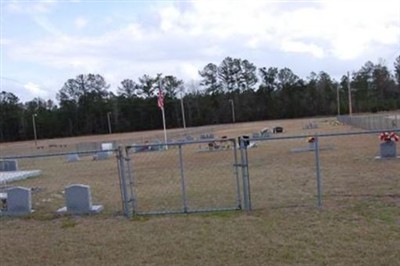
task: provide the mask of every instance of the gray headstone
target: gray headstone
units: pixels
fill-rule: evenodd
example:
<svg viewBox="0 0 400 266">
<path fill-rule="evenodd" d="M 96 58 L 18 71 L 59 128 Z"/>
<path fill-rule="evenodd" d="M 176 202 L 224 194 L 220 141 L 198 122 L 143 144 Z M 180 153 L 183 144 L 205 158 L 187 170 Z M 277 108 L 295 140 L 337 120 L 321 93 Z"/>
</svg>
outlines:
<svg viewBox="0 0 400 266">
<path fill-rule="evenodd" d="M 67 162 L 72 162 L 79 161 L 80 159 L 78 155 L 79 154 L 68 154 L 67 157 Z"/>
<path fill-rule="evenodd" d="M 397 157 L 396 144 L 394 141 L 389 141 L 391 142 L 384 142 L 380 144 L 380 154 L 381 158 L 395 158 Z"/>
<path fill-rule="evenodd" d="M 0 160 L 0 171 L 18 171 L 18 161 L 16 160 Z"/>
<path fill-rule="evenodd" d="M 65 193 L 66 207 L 59 209 L 58 212 L 66 212 L 74 214 L 81 214 L 97 212 L 101 211 L 104 207 L 101 205 L 92 205 L 90 186 L 85 185 L 81 184 L 73 184 L 65 187 Z"/>
<path fill-rule="evenodd" d="M 91 196 L 90 187 L 86 185 L 76 184 L 65 187 L 65 191 L 66 203 L 67 211 L 70 212 L 83 213 L 88 212 L 90 211 L 92 207 Z"/>
<path fill-rule="evenodd" d="M 19 187 L 13 187 L 7 190 L 7 212 L 11 213 L 22 214 L 28 214 L 32 212 L 31 191 L 29 188 Z"/>
<path fill-rule="evenodd" d="M 195 139 L 191 136 L 189 135 L 185 137 L 187 141 L 192 141 Z"/>
<path fill-rule="evenodd" d="M 98 152 L 93 156 L 93 160 L 101 160 L 108 159 L 109 157 L 109 152 L 105 151 L 101 151 L 99 152 Z"/>
</svg>

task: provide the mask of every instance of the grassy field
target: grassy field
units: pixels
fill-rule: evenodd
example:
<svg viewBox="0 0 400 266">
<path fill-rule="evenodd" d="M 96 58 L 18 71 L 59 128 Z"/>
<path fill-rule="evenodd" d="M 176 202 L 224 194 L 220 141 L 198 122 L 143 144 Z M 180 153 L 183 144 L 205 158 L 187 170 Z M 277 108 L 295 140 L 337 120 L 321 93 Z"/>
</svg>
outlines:
<svg viewBox="0 0 400 266">
<path fill-rule="evenodd" d="M 35 214 L 19 218 L 0 217 L 0 265 L 262 265 L 400 265 L 400 160 L 376 160 L 379 142 L 376 135 L 359 136 L 322 138 L 320 145 L 331 149 L 321 150 L 321 169 L 323 184 L 323 209 L 316 208 L 316 186 L 314 152 L 293 153 L 291 149 L 308 146 L 305 139 L 263 141 L 249 151 L 249 164 L 253 212 L 232 211 L 202 214 L 136 217 L 130 220 L 121 216 L 122 207 L 115 158 L 96 162 L 89 157 L 82 157 L 79 162 L 67 163 L 64 156 L 19 161 L 21 169 L 42 169 L 41 177 L 16 182 L 12 184 L 35 188 L 32 195 Z M 235 180 L 232 150 L 216 152 L 199 152 L 198 144 L 183 149 L 187 180 L 189 206 L 195 208 L 232 206 L 236 205 Z M 143 210 L 181 209 L 178 150 L 171 149 L 166 152 L 143 153 L 134 155 L 133 164 L 137 177 L 138 207 Z M 333 123 L 335 119 L 321 118 L 312 120 L 318 123 L 318 129 L 308 130 L 302 129 L 309 119 L 258 122 L 225 125 L 169 131 L 169 137 L 180 137 L 186 133 L 195 137 L 204 133 L 232 137 L 259 131 L 265 127 L 284 126 L 286 135 L 355 131 L 359 129 Z M 74 182 L 91 185 L 93 204 L 104 204 L 104 210 L 100 215 L 78 217 L 57 215 L 54 211 L 64 205 L 63 187 Z M 107 135 L 55 140 L 41 140 L 40 145 L 46 147 L 53 143 L 62 144 L 72 148 L 76 143 L 117 141 L 121 143 L 139 143 L 162 136 L 162 131 Z M 32 142 L 1 144 L 1 155 L 38 152 Z"/>
</svg>

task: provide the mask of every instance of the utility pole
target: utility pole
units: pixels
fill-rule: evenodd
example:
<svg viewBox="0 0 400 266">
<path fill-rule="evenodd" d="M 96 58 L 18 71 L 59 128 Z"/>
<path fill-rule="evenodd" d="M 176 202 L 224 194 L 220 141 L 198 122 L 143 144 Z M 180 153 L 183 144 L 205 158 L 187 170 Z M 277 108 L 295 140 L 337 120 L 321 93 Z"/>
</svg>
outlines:
<svg viewBox="0 0 400 266">
<path fill-rule="evenodd" d="M 37 136 L 36 125 L 35 118 L 37 115 L 36 113 L 32 115 L 32 119 L 33 127 L 34 136 L 35 148 L 37 145 Z"/>
<path fill-rule="evenodd" d="M 183 128 L 186 129 L 185 113 L 184 111 L 183 96 L 183 87 L 181 90 L 181 110 L 183 122 Z"/>
<path fill-rule="evenodd" d="M 352 98 L 351 94 L 350 81 L 350 73 L 348 70 L 348 97 L 349 111 L 349 115 L 352 116 Z"/>
<path fill-rule="evenodd" d="M 337 115 L 340 116 L 340 92 L 339 87 L 340 87 L 338 83 L 337 86 Z"/>
<path fill-rule="evenodd" d="M 109 134 L 112 134 L 111 123 L 110 116 L 111 112 L 108 112 L 107 115 L 108 124 Z"/>
<path fill-rule="evenodd" d="M 235 122 L 235 109 L 234 111 L 235 107 L 234 109 L 234 103 L 232 99 L 230 99 L 229 102 L 231 103 L 232 113 L 232 120 L 234 124 Z"/>
</svg>

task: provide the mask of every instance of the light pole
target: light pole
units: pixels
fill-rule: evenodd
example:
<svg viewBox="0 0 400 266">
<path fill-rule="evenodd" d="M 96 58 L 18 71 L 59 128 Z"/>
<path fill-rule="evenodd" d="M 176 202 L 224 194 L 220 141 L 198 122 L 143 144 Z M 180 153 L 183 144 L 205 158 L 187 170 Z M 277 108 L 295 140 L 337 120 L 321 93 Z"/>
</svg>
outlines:
<svg viewBox="0 0 400 266">
<path fill-rule="evenodd" d="M 185 113 L 184 111 L 183 96 L 183 92 L 184 88 L 182 86 L 181 91 L 181 108 L 183 123 L 183 128 L 186 129 Z"/>
<path fill-rule="evenodd" d="M 231 103 L 232 115 L 232 120 L 234 124 L 235 122 L 235 116 L 234 103 L 232 99 L 230 99 L 229 102 Z"/>
<path fill-rule="evenodd" d="M 109 134 L 112 134 L 111 124 L 110 117 L 111 112 L 108 112 L 107 114 L 107 118 L 108 124 Z"/>
<path fill-rule="evenodd" d="M 35 146 L 37 146 L 37 136 L 36 125 L 35 118 L 37 115 L 36 113 L 32 115 L 32 119 L 33 127 L 34 136 Z"/>
<path fill-rule="evenodd" d="M 337 84 L 337 115 L 340 116 L 340 95 L 339 84 Z"/>
<path fill-rule="evenodd" d="M 350 72 L 346 73 L 348 74 L 348 99 L 349 111 L 349 115 L 352 116 L 352 97 L 351 93 L 350 78 Z"/>
</svg>

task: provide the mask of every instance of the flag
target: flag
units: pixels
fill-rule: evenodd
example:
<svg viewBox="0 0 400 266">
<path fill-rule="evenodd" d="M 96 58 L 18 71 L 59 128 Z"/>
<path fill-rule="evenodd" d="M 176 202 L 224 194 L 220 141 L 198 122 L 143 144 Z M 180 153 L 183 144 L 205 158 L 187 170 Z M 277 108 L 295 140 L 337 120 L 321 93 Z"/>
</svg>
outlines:
<svg viewBox="0 0 400 266">
<path fill-rule="evenodd" d="M 158 99 L 158 107 L 161 109 L 165 108 L 164 107 L 164 96 L 161 90 L 161 88 L 159 88 Z"/>
</svg>

